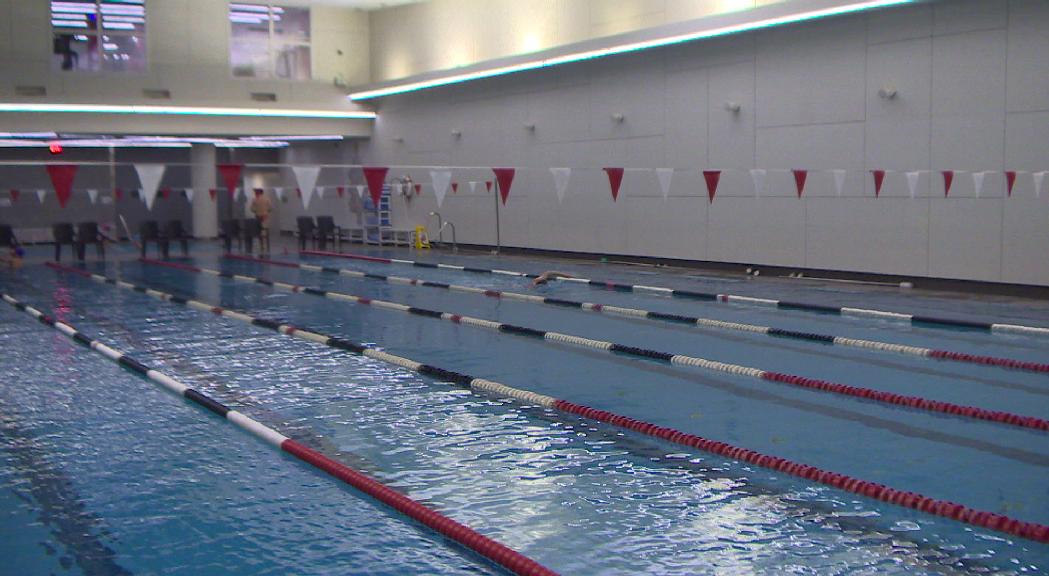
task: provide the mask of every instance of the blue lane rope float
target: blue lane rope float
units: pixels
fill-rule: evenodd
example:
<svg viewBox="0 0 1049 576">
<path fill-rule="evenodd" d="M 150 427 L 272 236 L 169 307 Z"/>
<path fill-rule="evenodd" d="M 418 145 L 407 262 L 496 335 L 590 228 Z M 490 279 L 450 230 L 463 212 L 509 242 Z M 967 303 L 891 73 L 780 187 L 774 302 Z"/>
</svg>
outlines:
<svg viewBox="0 0 1049 576">
<path fill-rule="evenodd" d="M 618 291 L 654 294 L 687 299 L 772 307 L 783 309 L 846 316 L 875 318 L 908 322 L 912 324 L 927 327 L 980 330 L 991 332 L 1049 336 L 1049 328 L 1001 323 L 993 323 L 961 319 L 944 318 L 854 307 L 839 307 L 810 303 L 788 301 L 729 294 L 709 293 L 653 286 L 625 284 L 584 278 L 555 278 L 559 281 L 579 283 Z M 495 269 L 486 269 L 439 263 L 431 263 L 400 259 L 374 257 L 355 254 L 303 250 L 300 255 L 346 258 L 388 264 L 404 264 L 426 268 L 438 268 L 470 272 L 536 278 L 535 274 Z"/>
<path fill-rule="evenodd" d="M 855 397 L 930 412 L 940 413 L 1044 431 L 1049 431 L 1049 420 L 1006 412 L 956 404 L 849 385 L 694 357 L 587 338 L 579 336 L 491 321 L 479 318 L 414 307 L 399 303 L 274 281 L 246 275 L 225 273 L 221 271 L 183 264 L 146 259 L 140 259 L 142 263 L 221 277 L 237 281 L 260 284 L 276 289 L 362 304 L 514 335 L 539 339 L 564 345 L 577 346 L 680 366 L 686 366 L 781 383 L 808 389 Z"/>
<path fill-rule="evenodd" d="M 430 287 L 497 298 L 544 304 L 632 318 L 647 319 L 679 324 L 691 324 L 703 327 L 762 334 L 774 337 L 893 353 L 1041 373 L 1049 373 L 1049 364 L 1006 358 L 971 354 L 870 340 L 796 331 L 772 327 L 725 321 L 685 315 L 670 314 L 638 309 L 489 289 L 403 277 L 382 275 L 355 270 L 237 255 L 227 254 L 228 259 L 266 264 L 315 272 L 322 272 L 356 278 L 384 281 L 391 284 Z"/>
<path fill-rule="evenodd" d="M 163 388 L 196 404 L 221 417 L 266 443 L 303 461 L 327 473 L 399 512 L 516 574 L 540 576 L 557 576 L 555 572 L 500 543 L 477 532 L 412 499 L 368 476 L 307 447 L 163 373 L 151 368 L 128 355 L 84 334 L 69 324 L 57 320 L 7 294 L 0 294 L 5 302 L 90 349 L 129 370 L 158 384 Z"/>
<path fill-rule="evenodd" d="M 97 282 L 139 292 L 166 302 L 179 304 L 345 351 L 389 363 L 480 394 L 510 398 L 524 404 L 538 406 L 605 423 L 676 444 L 769 469 L 879 501 L 1040 542 L 1049 543 L 1049 526 L 1020 520 L 996 513 L 970 508 L 964 505 L 886 486 L 717 441 L 621 415 L 484 379 L 418 362 L 368 346 L 318 332 L 296 327 L 278 320 L 260 318 L 193 299 L 189 299 L 120 280 L 57 264 L 48 263 L 54 269 L 79 275 Z"/>
</svg>

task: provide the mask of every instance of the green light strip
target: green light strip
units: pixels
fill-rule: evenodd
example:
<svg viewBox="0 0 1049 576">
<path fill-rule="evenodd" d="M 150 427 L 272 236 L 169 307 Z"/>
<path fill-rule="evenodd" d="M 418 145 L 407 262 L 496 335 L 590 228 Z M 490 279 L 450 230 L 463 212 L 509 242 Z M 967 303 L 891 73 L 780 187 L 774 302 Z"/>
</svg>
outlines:
<svg viewBox="0 0 1049 576">
<path fill-rule="evenodd" d="M 374 112 L 362 111 L 347 111 L 247 108 L 211 107 L 122 105 L 81 104 L 0 103 L 0 112 L 17 113 L 86 113 L 156 115 L 250 117 L 296 118 L 347 119 L 374 119 L 378 116 Z"/>
<path fill-rule="evenodd" d="M 355 101 L 365 100 L 504 75 L 615 55 L 756 30 L 910 3 L 917 0 L 877 0 L 800 13 L 752 22 L 703 30 L 684 34 L 625 44 L 589 51 L 581 52 L 460 74 L 455 74 L 433 79 L 393 85 L 388 87 L 351 93 L 348 98 Z"/>
</svg>

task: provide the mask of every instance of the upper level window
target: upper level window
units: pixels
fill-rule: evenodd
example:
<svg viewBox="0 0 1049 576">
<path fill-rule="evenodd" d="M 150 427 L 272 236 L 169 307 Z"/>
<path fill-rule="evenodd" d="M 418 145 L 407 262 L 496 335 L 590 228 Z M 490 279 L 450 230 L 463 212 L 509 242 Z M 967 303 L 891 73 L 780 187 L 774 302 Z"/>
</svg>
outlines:
<svg viewBox="0 0 1049 576">
<path fill-rule="evenodd" d="M 53 47 L 52 66 L 54 70 L 124 72 L 145 72 L 147 65 L 147 54 L 144 0 L 51 0 L 51 22 L 53 34 Z"/>
<path fill-rule="evenodd" d="M 309 8 L 279 6 L 270 4 L 253 4 L 231 3 L 228 8 L 231 27 L 230 42 L 230 64 L 234 76 L 254 78 L 277 78 L 297 80 L 308 80 L 312 77 L 310 51 L 310 15 Z"/>
</svg>

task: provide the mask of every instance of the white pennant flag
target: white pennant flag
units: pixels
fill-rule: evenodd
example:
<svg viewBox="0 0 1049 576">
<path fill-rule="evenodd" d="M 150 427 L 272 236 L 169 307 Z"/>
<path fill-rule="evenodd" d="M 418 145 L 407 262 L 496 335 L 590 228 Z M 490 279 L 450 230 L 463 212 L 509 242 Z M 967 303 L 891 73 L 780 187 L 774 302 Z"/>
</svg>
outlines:
<svg viewBox="0 0 1049 576">
<path fill-rule="evenodd" d="M 755 196 L 761 196 L 762 192 L 764 191 L 767 172 L 765 169 L 751 169 L 750 174 L 753 181 Z"/>
<path fill-rule="evenodd" d="M 278 201 L 283 202 L 284 200 L 284 188 L 282 187 L 275 187 L 274 190 L 274 194 Z"/>
<path fill-rule="evenodd" d="M 451 171 L 442 169 L 443 170 L 431 170 L 430 173 L 438 208 L 441 207 L 445 196 L 449 187 L 451 179 Z"/>
<path fill-rule="evenodd" d="M 359 198 L 363 199 L 365 194 L 366 186 L 364 185 L 357 185 L 356 188 L 357 193 Z"/>
<path fill-rule="evenodd" d="M 44 203 L 44 199 L 46 195 L 46 190 L 44 189 L 37 189 L 36 192 L 39 201 L 42 205 Z"/>
<path fill-rule="evenodd" d="M 304 207 L 308 208 L 311 197 L 312 198 L 321 167 L 317 166 L 293 166 L 292 169 L 295 175 L 299 190 L 301 191 Z"/>
<path fill-rule="evenodd" d="M 1045 177 L 1047 173 L 1045 170 L 1040 172 L 1036 172 L 1032 174 L 1034 186 L 1035 196 L 1036 198 L 1040 197 L 1041 190 Z"/>
<path fill-rule="evenodd" d="M 151 210 L 156 197 L 158 188 L 167 167 L 162 164 L 134 164 L 135 168 L 137 172 L 142 185 L 143 195 L 147 208 Z"/>
<path fill-rule="evenodd" d="M 565 192 L 570 179 L 571 172 L 571 168 L 555 167 L 550 168 L 555 184 L 555 191 L 559 204 L 563 202 Z M 471 182 L 471 186 L 475 183 Z"/>
<path fill-rule="evenodd" d="M 908 185 L 911 200 L 916 197 L 916 191 L 920 176 L 920 171 L 910 171 L 905 173 Z"/>
<path fill-rule="evenodd" d="M 984 182 L 986 175 L 990 172 L 983 171 L 978 172 L 973 172 L 972 175 L 974 185 L 975 195 L 978 199 L 981 195 Z"/>
<path fill-rule="evenodd" d="M 185 188 L 184 190 L 185 196 L 187 200 L 191 205 L 195 194 L 195 190 L 192 188 Z"/>
<path fill-rule="evenodd" d="M 834 177 L 835 188 L 837 198 L 842 196 L 843 189 L 847 174 L 845 170 L 839 169 L 831 170 Z"/>
<path fill-rule="evenodd" d="M 476 192 L 477 181 L 470 181 L 469 184 L 470 190 L 472 194 Z"/>
<path fill-rule="evenodd" d="M 663 199 L 666 200 L 668 196 L 673 175 L 673 168 L 657 168 L 655 171 L 661 190 Z"/>
<path fill-rule="evenodd" d="M 89 197 L 91 204 L 95 204 L 97 200 L 98 194 L 98 190 L 96 189 L 87 189 L 87 193 Z"/>
</svg>

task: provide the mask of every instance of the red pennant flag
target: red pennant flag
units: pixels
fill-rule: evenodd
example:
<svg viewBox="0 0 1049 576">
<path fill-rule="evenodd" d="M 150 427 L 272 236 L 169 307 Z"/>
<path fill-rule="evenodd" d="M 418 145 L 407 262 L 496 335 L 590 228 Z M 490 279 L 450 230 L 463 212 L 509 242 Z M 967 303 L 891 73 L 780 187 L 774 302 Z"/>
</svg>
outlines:
<svg viewBox="0 0 1049 576">
<path fill-rule="evenodd" d="M 421 195 L 422 185 L 418 183 L 414 185 L 414 188 L 416 195 Z"/>
<path fill-rule="evenodd" d="M 240 181 L 243 165 L 239 164 L 219 164 L 218 168 L 228 191 L 232 195 L 235 191 Z"/>
<path fill-rule="evenodd" d="M 162 199 L 168 199 L 170 194 L 170 189 L 168 188 L 163 188 L 159 191 Z"/>
<path fill-rule="evenodd" d="M 493 183 L 492 181 L 486 181 L 485 183 L 487 192 L 490 193 L 491 193 L 491 191 Z"/>
<path fill-rule="evenodd" d="M 457 193 L 458 185 L 458 183 L 457 182 L 453 182 L 452 181 L 451 186 L 453 193 Z"/>
<path fill-rule="evenodd" d="M 337 194 L 340 199 L 343 198 L 345 192 L 345 188 L 343 186 L 339 186 L 338 188 L 337 186 Z"/>
<path fill-rule="evenodd" d="M 806 181 L 807 177 L 807 170 L 800 170 L 796 169 L 792 171 L 796 185 L 797 192 L 797 196 L 800 198 L 802 196 Z"/>
<path fill-rule="evenodd" d="M 376 207 L 379 205 L 382 194 L 383 185 L 388 169 L 387 167 L 364 167 L 363 170 L 372 200 Z"/>
<path fill-rule="evenodd" d="M 217 189 L 213 188 L 209 188 L 209 194 L 212 201 L 215 201 L 217 192 Z"/>
<path fill-rule="evenodd" d="M 942 174 L 944 182 L 944 194 L 946 198 L 948 196 L 951 188 L 954 176 L 954 171 L 948 171 L 942 171 Z"/>
<path fill-rule="evenodd" d="M 871 172 L 873 176 L 875 185 L 875 190 L 876 198 L 880 196 L 880 194 L 886 173 L 886 170 L 872 170 Z"/>
<path fill-rule="evenodd" d="M 1007 185 L 1007 193 L 1008 197 L 1011 197 L 1015 183 L 1017 175 L 1017 171 L 1006 171 L 1005 173 Z"/>
<path fill-rule="evenodd" d="M 60 206 L 64 208 L 70 197 L 72 189 L 72 185 L 77 169 L 77 165 L 48 165 L 46 168 L 50 178 Z"/>
<path fill-rule="evenodd" d="M 712 204 L 719 183 L 721 172 L 720 170 L 704 170 L 703 175 L 708 189 L 709 203 Z"/>
<path fill-rule="evenodd" d="M 502 203 L 505 205 L 510 192 L 512 183 L 515 173 L 515 168 L 492 168 L 499 185 L 499 191 L 502 199 Z M 489 190 L 491 189 L 491 181 L 487 181 L 486 184 Z"/>
<path fill-rule="evenodd" d="M 18 201 L 20 194 L 19 190 L 15 189 L 12 189 L 9 191 L 12 201 Z"/>
<path fill-rule="evenodd" d="M 122 189 L 116 188 L 113 190 L 113 194 L 116 200 L 122 200 L 123 196 L 123 192 Z"/>
<path fill-rule="evenodd" d="M 264 193 L 264 189 L 262 188 L 254 188 L 254 194 L 256 197 L 260 197 L 265 194 Z"/>
<path fill-rule="evenodd" d="M 297 197 L 301 199 L 302 197 L 302 193 L 300 188 L 296 188 L 296 193 Z"/>
<path fill-rule="evenodd" d="M 624 174 L 624 168 L 607 167 L 602 169 L 607 173 L 611 189 L 611 194 L 614 202 L 617 200 Z"/>
</svg>

